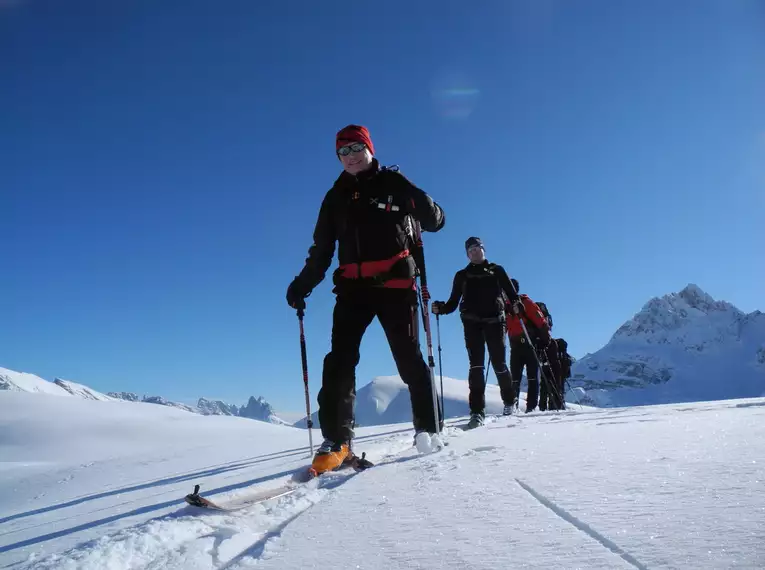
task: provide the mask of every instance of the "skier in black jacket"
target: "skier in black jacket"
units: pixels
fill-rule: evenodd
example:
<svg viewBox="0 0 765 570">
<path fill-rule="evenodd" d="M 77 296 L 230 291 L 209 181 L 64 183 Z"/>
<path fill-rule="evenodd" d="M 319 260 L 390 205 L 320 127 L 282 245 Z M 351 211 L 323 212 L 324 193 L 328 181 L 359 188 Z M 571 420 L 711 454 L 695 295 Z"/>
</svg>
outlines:
<svg viewBox="0 0 765 570">
<path fill-rule="evenodd" d="M 505 304 L 507 299 L 512 304 L 519 299 L 503 266 L 486 261 L 484 245 L 478 237 L 472 237 L 465 241 L 466 252 L 471 263 L 456 273 L 450 298 L 446 303 L 435 300 L 432 307 L 433 314 L 444 315 L 452 313 L 459 307 L 470 364 L 468 379 L 470 415 L 469 429 L 483 425 L 485 417 L 485 394 L 484 365 L 485 347 L 488 346 L 489 357 L 498 381 L 504 405 L 503 414 L 512 414 L 515 399 L 511 375 L 507 365 L 505 337 Z"/>
<path fill-rule="evenodd" d="M 400 375 L 409 388 L 415 429 L 419 435 L 438 432 L 433 401 L 431 374 L 420 349 L 415 273 L 421 252 L 415 248 L 414 222 L 418 220 L 423 231 L 438 232 L 445 224 L 444 211 L 423 191 L 415 186 L 395 168 L 381 167 L 374 155 L 374 148 L 368 131 L 364 126 L 350 125 L 337 132 L 336 151 L 344 169 L 323 200 L 305 266 L 287 289 L 287 302 L 294 308 L 305 307 L 305 299 L 322 280 L 331 264 L 337 241 L 339 265 L 333 276 L 335 303 L 330 351 L 324 359 L 322 387 L 318 395 L 318 415 L 324 441 L 313 460 L 313 469 L 319 473 L 337 468 L 349 457 L 351 441 L 354 435 L 355 370 L 360 357 L 359 349 L 363 334 L 374 318 L 378 318 L 384 330 Z"/>
<path fill-rule="evenodd" d="M 566 409 L 565 402 L 565 380 L 570 377 L 572 361 L 570 356 L 567 351 L 567 341 L 562 338 L 555 338 L 549 348 L 556 353 L 559 366 L 557 375 L 553 372 L 551 358 L 547 359 L 543 367 L 543 372 L 548 379 L 554 379 L 554 390 L 552 391 L 547 387 L 548 382 L 543 382 L 540 387 L 540 401 L 539 406 L 540 410 L 561 410 Z"/>
</svg>

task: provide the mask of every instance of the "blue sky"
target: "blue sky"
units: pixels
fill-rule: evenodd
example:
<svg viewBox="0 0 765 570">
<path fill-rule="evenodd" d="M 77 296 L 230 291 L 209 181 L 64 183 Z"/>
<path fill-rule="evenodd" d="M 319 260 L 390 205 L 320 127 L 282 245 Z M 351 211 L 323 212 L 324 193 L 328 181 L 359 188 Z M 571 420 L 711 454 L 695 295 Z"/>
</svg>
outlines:
<svg viewBox="0 0 765 570">
<path fill-rule="evenodd" d="M 104 391 L 125 390 L 189 401 L 205 395 L 242 403 L 247 396 L 262 394 L 280 410 L 303 410 L 297 320 L 283 299 L 288 283 L 302 267 L 321 200 L 340 170 L 333 148 L 335 130 L 351 122 L 369 126 L 381 162 L 395 165 L 444 206 L 448 223 L 442 232 L 424 236 L 432 294 L 447 297 L 454 273 L 466 263 L 462 242 L 472 234 L 484 238 L 489 259 L 504 265 L 532 298 L 546 301 L 574 356 L 596 350 L 651 297 L 675 291 L 692 282 L 747 311 L 765 308 L 762 223 L 765 198 L 765 10 L 757 1 L 688 0 L 628 2 L 624 0 L 348 3 L 272 2 L 20 0 L 0 3 L 0 104 L 4 113 L 0 139 L 2 238 L 0 245 L 0 366 L 78 381 Z M 328 349 L 333 296 L 327 280 L 310 297 L 306 321 L 313 408 L 320 383 L 322 358 Z M 380 327 L 374 322 L 362 345 L 358 385 L 396 370 Z M 467 362 L 459 319 L 455 316 L 442 319 L 445 375 L 466 378 Z"/>
</svg>

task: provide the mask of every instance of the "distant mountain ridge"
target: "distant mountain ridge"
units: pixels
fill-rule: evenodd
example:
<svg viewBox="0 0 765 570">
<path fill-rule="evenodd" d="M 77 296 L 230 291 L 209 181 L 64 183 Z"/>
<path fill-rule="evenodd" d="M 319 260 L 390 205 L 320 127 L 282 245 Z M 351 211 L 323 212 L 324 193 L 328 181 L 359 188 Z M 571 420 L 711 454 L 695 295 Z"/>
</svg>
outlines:
<svg viewBox="0 0 765 570">
<path fill-rule="evenodd" d="M 140 398 L 135 393 L 123 393 L 109 392 L 108 395 L 115 398 L 133 402 L 139 402 L 152 403 L 169 406 L 204 415 L 216 415 L 241 417 L 283 425 L 290 424 L 277 416 L 272 406 L 262 397 L 250 397 L 247 403 L 241 407 L 218 400 L 213 400 L 205 398 L 199 398 L 196 408 L 183 404 L 166 400 L 160 396 L 152 396 Z"/>
<path fill-rule="evenodd" d="M 678 292 L 650 299 L 633 317 L 620 326 L 606 345 L 594 353 L 586 355 L 574 363 L 567 400 L 595 406 L 623 406 L 701 401 L 765 396 L 765 314 L 760 311 L 745 313 L 728 302 L 714 299 L 695 284 L 690 284 Z M 32 392 L 104 401 L 115 400 L 159 404 L 203 415 L 239 416 L 272 423 L 305 427 L 306 417 L 292 425 L 280 419 L 266 399 L 250 397 L 246 405 L 238 406 L 218 400 L 199 398 L 196 407 L 167 400 L 160 396 L 141 396 L 128 392 L 111 392 L 103 394 L 81 384 L 57 378 L 53 383 L 34 375 L 0 368 L 0 390 Z M 412 420 L 408 389 L 398 376 L 377 377 L 358 391 L 356 401 L 356 420 L 359 427 Z M 467 414 L 467 382 L 444 377 L 446 418 Z M 487 388 L 487 414 L 501 411 L 502 404 L 497 385 L 491 383 Z M 318 426 L 317 414 L 313 413 L 314 426 Z"/>
<path fill-rule="evenodd" d="M 690 284 L 679 292 L 651 299 L 629 320 L 622 325 L 603 348 L 578 360 L 573 367 L 571 384 L 586 390 L 585 401 L 592 404 L 610 406 L 637 405 L 765 396 L 765 314 L 759 311 L 746 314 L 728 302 L 714 299 L 695 284 Z"/>
<path fill-rule="evenodd" d="M 51 382 L 32 374 L 14 371 L 0 367 L 0 390 L 42 393 L 59 396 L 80 398 L 99 401 L 113 401 L 118 400 L 163 405 L 202 415 L 222 415 L 235 416 L 282 425 L 291 425 L 276 415 L 271 405 L 262 397 L 251 397 L 244 406 L 239 407 L 217 400 L 200 398 L 196 407 L 177 402 L 170 401 L 160 396 L 140 396 L 131 392 L 111 392 L 104 394 L 78 383 L 58 378 Z"/>
</svg>

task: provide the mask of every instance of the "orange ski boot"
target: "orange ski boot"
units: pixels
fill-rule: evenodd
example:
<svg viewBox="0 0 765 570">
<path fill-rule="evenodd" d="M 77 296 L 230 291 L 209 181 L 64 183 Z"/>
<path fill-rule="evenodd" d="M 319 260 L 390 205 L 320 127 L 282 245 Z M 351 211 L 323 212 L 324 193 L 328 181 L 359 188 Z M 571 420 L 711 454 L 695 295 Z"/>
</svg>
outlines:
<svg viewBox="0 0 765 570">
<path fill-rule="evenodd" d="M 341 467 L 350 456 L 350 448 L 348 443 L 336 443 L 329 440 L 325 440 L 315 454 L 310 471 L 310 475 L 316 476 L 328 471 L 332 471 Z"/>
</svg>

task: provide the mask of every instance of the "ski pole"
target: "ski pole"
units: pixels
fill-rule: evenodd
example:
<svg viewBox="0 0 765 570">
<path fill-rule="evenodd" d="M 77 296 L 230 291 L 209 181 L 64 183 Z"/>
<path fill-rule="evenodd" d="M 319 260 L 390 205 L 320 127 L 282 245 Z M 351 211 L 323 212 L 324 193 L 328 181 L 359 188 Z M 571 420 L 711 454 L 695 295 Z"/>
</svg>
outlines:
<svg viewBox="0 0 765 570">
<path fill-rule="evenodd" d="M 428 354 L 428 364 L 430 372 L 436 435 L 441 433 L 440 423 L 437 391 L 435 381 L 435 363 L 433 353 L 428 306 L 430 297 L 427 285 L 427 279 L 425 267 L 425 262 L 424 247 L 422 237 L 421 225 L 418 220 L 415 224 L 416 250 L 420 258 L 419 263 L 417 263 L 420 282 L 420 298 L 422 307 L 423 323 L 425 329 Z"/>
<path fill-rule="evenodd" d="M 304 385 L 307 420 L 307 426 L 309 438 L 310 453 L 313 457 L 313 449 L 312 432 L 313 422 L 311 417 L 310 400 L 308 378 L 308 373 L 307 354 L 304 327 L 304 309 L 302 306 L 297 309 L 297 314 L 299 322 L 302 369 Z"/>
<path fill-rule="evenodd" d="M 535 346 L 532 342 L 524 321 L 522 317 L 520 320 L 524 333 L 525 338 L 533 352 L 538 366 L 538 379 L 541 375 L 542 380 L 544 381 L 548 388 L 548 392 L 554 389 L 554 382 L 548 379 L 547 374 L 544 372 L 542 363 L 536 350 Z"/>
<path fill-rule="evenodd" d="M 437 333 L 437 342 L 439 366 L 440 379 L 441 399 L 441 411 L 445 419 L 444 391 L 443 384 L 442 352 L 440 330 L 440 315 L 436 313 Z"/>
<path fill-rule="evenodd" d="M 519 312 L 518 317 L 523 330 L 526 341 L 529 343 L 529 347 L 533 350 L 538 367 L 538 374 L 548 387 L 548 392 L 552 393 L 556 393 L 554 379 L 548 379 L 548 375 L 543 371 L 542 363 L 536 350 L 535 346 L 532 342 L 522 315 Z M 515 287 L 513 282 L 511 281 L 515 294 L 519 296 L 519 292 Z"/>
<path fill-rule="evenodd" d="M 564 381 L 564 391 L 566 386 L 568 387 L 568 391 L 572 393 L 575 399 L 576 404 L 583 410 L 583 406 L 579 397 L 577 393 L 572 386 L 567 377 Z M 563 403 L 565 407 L 565 398 Z M 564 394 L 565 396 L 565 391 Z"/>
<path fill-rule="evenodd" d="M 534 350 L 535 359 L 537 360 L 538 368 L 540 372 L 541 376 L 546 383 L 549 391 L 551 386 L 554 388 L 555 386 L 554 382 L 554 378 L 550 379 L 549 380 L 543 369 L 542 364 L 536 350 Z M 524 321 L 521 317 L 520 320 L 524 333 L 526 339 L 530 346 L 534 349 L 534 346 L 531 340 Z M 574 395 L 577 399 L 577 403 L 583 410 L 583 407 L 579 401 L 578 396 Z M 557 389 L 550 393 L 557 394 Z"/>
</svg>

